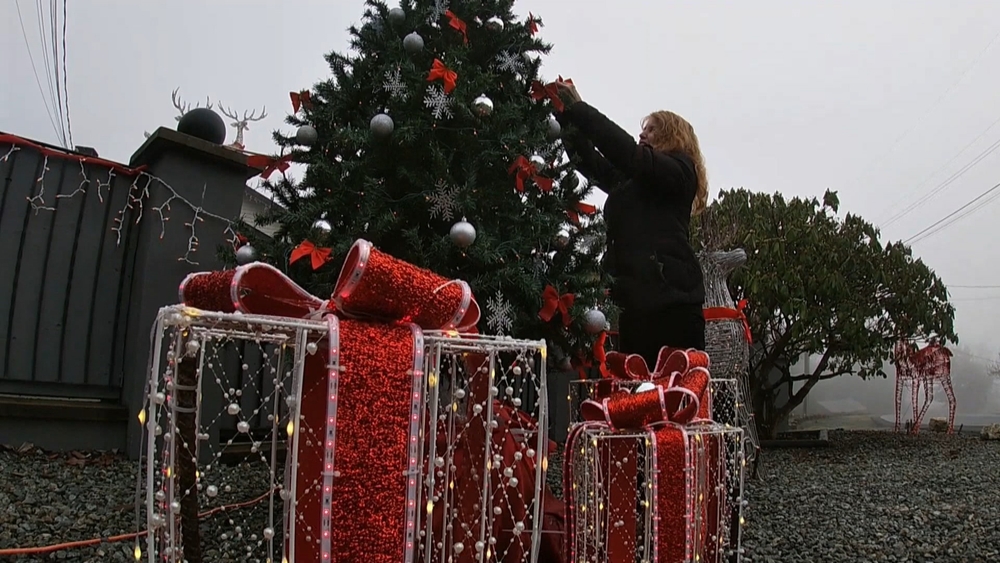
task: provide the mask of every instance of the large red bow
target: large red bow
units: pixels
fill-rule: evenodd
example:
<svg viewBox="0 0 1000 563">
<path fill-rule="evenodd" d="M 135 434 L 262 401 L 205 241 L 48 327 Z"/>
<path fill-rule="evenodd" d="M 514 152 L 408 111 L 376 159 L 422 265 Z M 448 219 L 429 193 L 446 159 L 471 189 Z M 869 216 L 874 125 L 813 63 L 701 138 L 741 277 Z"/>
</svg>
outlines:
<svg viewBox="0 0 1000 563">
<path fill-rule="evenodd" d="M 719 320 L 737 320 L 742 322 L 744 329 L 746 339 L 749 344 L 752 344 L 752 335 L 748 320 L 745 314 L 745 310 L 748 304 L 748 300 L 744 299 L 739 301 L 736 308 L 718 307 L 704 308 L 703 314 L 706 321 Z"/>
<path fill-rule="evenodd" d="M 559 295 L 558 291 L 553 286 L 547 285 L 543 292 L 543 305 L 538 314 L 539 318 L 547 323 L 554 318 L 556 312 L 561 313 L 565 327 L 569 325 L 572 320 L 569 311 L 575 300 L 575 295 L 570 293 Z"/>
<path fill-rule="evenodd" d="M 581 225 L 580 220 L 580 214 L 589 215 L 594 215 L 597 211 L 596 206 L 583 202 L 577 202 L 573 209 L 567 210 L 566 213 L 572 224 L 579 226 Z"/>
<path fill-rule="evenodd" d="M 528 159 L 522 155 L 517 157 L 508 170 L 508 174 L 516 174 L 516 185 L 518 192 L 524 193 L 524 181 L 530 179 L 534 181 L 543 192 L 550 192 L 554 184 L 553 180 L 539 175 L 536 166 Z"/>
<path fill-rule="evenodd" d="M 653 382 L 654 389 L 633 394 L 626 390 L 620 390 L 601 400 L 588 400 L 581 405 L 581 416 L 587 421 L 603 421 L 614 429 L 637 429 L 654 423 L 667 421 L 685 425 L 698 418 L 709 418 L 710 412 L 708 358 L 704 352 L 663 347 L 660 352 L 655 369 L 651 373 L 643 357 L 637 355 L 626 355 L 616 352 L 608 353 L 608 369 L 612 377 L 623 380 Z"/>
<path fill-rule="evenodd" d="M 226 313 L 239 312 L 247 314 L 305 318 L 320 314 L 337 312 L 346 316 L 378 320 L 412 322 L 425 329 L 470 331 L 479 322 L 480 310 L 467 283 L 460 280 L 449 280 L 378 251 L 368 241 L 358 240 L 350 251 L 336 283 L 333 297 L 324 300 L 309 293 L 272 265 L 256 262 L 225 271 L 194 273 L 185 278 L 180 287 L 180 300 L 187 306 Z"/>
<path fill-rule="evenodd" d="M 432 64 L 432 68 L 428 75 L 427 80 L 429 82 L 440 79 L 443 83 L 445 93 L 451 93 L 456 86 L 458 77 L 457 73 L 444 65 L 439 59 L 435 59 Z"/>
</svg>

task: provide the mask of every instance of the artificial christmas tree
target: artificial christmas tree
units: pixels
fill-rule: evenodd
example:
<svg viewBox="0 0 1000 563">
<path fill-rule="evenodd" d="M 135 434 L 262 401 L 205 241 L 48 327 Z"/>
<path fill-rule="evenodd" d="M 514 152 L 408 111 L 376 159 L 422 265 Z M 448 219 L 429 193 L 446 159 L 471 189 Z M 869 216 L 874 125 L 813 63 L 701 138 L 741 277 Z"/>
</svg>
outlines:
<svg viewBox="0 0 1000 563">
<path fill-rule="evenodd" d="M 539 76 L 540 58 L 551 49 L 536 36 L 542 22 L 533 16 L 516 19 L 512 0 L 402 0 L 398 8 L 367 0 L 363 26 L 350 28 L 351 53 L 327 55 L 333 76 L 310 90 L 292 93 L 293 111 L 287 122 L 299 130 L 275 135 L 283 156 L 270 160 L 264 173 L 279 205 L 257 220 L 259 225 L 278 224 L 277 235 L 271 240 L 251 240 L 254 249 L 316 295 L 328 294 L 352 242 L 361 236 L 389 254 L 452 279 L 468 280 L 474 294 L 484 299 L 480 332 L 544 339 L 588 365 L 593 343 L 601 339 L 606 279 L 599 266 L 603 225 L 593 206 L 582 202 L 591 189 L 576 175 L 559 142 L 560 127 L 550 114 L 562 104 Z M 276 173 L 294 162 L 309 167 L 300 183 Z"/>
</svg>

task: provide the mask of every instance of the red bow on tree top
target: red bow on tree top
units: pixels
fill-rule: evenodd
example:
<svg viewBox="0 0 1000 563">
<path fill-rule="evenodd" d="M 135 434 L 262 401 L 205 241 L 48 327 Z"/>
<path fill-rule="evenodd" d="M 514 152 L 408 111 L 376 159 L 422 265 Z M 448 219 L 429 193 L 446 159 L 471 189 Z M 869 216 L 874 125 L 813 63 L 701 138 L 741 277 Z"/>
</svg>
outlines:
<svg viewBox="0 0 1000 563">
<path fill-rule="evenodd" d="M 527 26 L 531 35 L 537 34 L 539 30 L 540 22 L 530 11 L 529 13 L 529 17 L 527 21 Z"/>
<path fill-rule="evenodd" d="M 444 92 L 451 93 L 457 85 L 457 80 L 458 76 L 456 72 L 445 66 L 439 59 L 435 59 L 432 64 L 432 68 L 427 77 L 427 81 L 431 82 L 438 79 L 442 80 Z"/>
<path fill-rule="evenodd" d="M 569 326 L 572 321 L 569 311 L 575 300 L 575 294 L 567 293 L 560 296 L 557 290 L 551 284 L 545 287 L 542 295 L 543 299 L 543 305 L 537 316 L 547 323 L 554 318 L 556 311 L 562 315 L 564 326 Z"/>
</svg>

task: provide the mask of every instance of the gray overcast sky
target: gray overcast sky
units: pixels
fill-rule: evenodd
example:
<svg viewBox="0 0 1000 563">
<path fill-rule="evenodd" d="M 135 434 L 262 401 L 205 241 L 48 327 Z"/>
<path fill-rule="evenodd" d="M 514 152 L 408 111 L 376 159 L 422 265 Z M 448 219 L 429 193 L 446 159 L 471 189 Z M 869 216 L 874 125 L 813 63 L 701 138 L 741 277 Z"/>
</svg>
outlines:
<svg viewBox="0 0 1000 563">
<path fill-rule="evenodd" d="M 828 188 L 839 190 L 843 207 L 879 224 L 959 171 L 1000 138 L 1000 125 L 982 133 L 999 117 L 1000 3 L 983 0 L 848 0 L 834 1 L 760 0 L 748 1 L 676 0 L 660 3 L 636 0 L 520 0 L 516 12 L 525 17 L 529 10 L 545 19 L 542 37 L 555 45 L 542 73 L 574 78 L 584 98 L 633 131 L 644 114 L 662 108 L 674 110 L 691 120 L 703 141 L 713 193 L 731 187 L 816 197 Z M 178 86 L 185 100 L 212 98 L 240 110 L 267 105 L 270 118 L 252 125 L 245 142 L 249 150 L 271 152 L 270 133 L 290 110 L 287 92 L 308 87 L 329 75 L 322 54 L 347 48 L 347 26 L 361 18 L 362 1 L 192 0 L 153 2 L 78 0 L 69 4 L 67 39 L 68 92 L 75 143 L 96 147 L 102 156 L 125 162 L 143 140 L 142 131 L 175 124 L 169 93 Z M 1000 233 L 1000 205 L 992 204 L 915 245 L 915 251 L 951 285 L 1000 285 L 993 242 Z M 0 92 L 0 130 L 51 143 L 56 139 L 33 73 L 13 0 L 0 1 L 0 50 L 4 72 Z M 984 159 L 926 203 L 884 229 L 884 238 L 899 239 L 911 236 L 1000 182 L 999 150 Z M 1000 328 L 1000 290 L 954 288 L 962 341 L 991 356 L 1000 346 L 991 332 Z M 19 0 L 36 68 L 43 72 L 35 1 Z M 955 155 L 980 135 L 964 154 Z"/>
</svg>

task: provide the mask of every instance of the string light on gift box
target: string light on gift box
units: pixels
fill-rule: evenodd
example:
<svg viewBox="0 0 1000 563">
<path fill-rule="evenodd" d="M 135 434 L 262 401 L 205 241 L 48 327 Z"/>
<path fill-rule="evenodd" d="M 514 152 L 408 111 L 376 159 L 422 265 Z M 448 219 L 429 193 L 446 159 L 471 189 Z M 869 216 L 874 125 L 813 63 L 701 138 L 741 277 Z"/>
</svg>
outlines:
<svg viewBox="0 0 1000 563">
<path fill-rule="evenodd" d="M 183 225 L 189 230 L 188 242 L 185 253 L 178 260 L 194 265 L 199 264 L 195 259 L 199 242 L 197 226 L 207 218 L 220 222 L 223 226 L 223 234 L 234 247 L 238 245 L 238 236 L 230 220 L 206 210 L 201 206 L 182 196 L 164 180 L 145 171 L 145 165 L 133 168 L 100 158 L 73 154 L 49 148 L 13 135 L 0 134 L 0 144 L 9 144 L 10 148 L 0 159 L 0 163 L 5 163 L 17 152 L 27 147 L 43 156 L 40 176 L 34 181 L 37 188 L 34 194 L 26 198 L 35 215 L 42 211 L 58 211 L 52 199 L 59 200 L 85 196 L 92 182 L 86 171 L 87 164 L 108 169 L 107 181 L 96 179 L 96 194 L 100 203 L 104 203 L 116 176 L 133 177 L 122 206 L 117 213 L 111 230 L 115 233 L 117 246 L 122 243 L 122 230 L 128 222 L 130 214 L 135 214 L 133 224 L 137 225 L 142 221 L 145 211 L 145 202 L 150 196 L 151 188 L 155 186 L 166 190 L 167 196 L 163 203 L 149 208 L 155 212 L 160 224 L 160 240 L 166 235 L 166 223 L 170 219 L 171 205 L 182 205 L 190 210 L 194 216 Z M 49 162 L 54 158 L 70 161 L 75 160 L 80 166 L 80 183 L 73 192 L 66 194 L 57 194 L 50 198 L 46 191 L 46 175 L 50 171 Z M 202 191 L 203 198 L 207 188 L 207 184 Z"/>
</svg>

